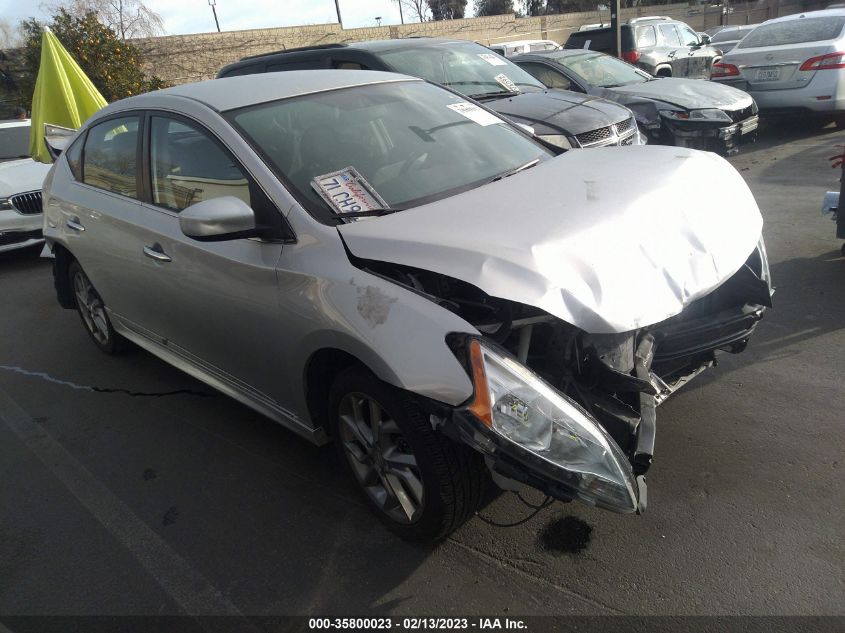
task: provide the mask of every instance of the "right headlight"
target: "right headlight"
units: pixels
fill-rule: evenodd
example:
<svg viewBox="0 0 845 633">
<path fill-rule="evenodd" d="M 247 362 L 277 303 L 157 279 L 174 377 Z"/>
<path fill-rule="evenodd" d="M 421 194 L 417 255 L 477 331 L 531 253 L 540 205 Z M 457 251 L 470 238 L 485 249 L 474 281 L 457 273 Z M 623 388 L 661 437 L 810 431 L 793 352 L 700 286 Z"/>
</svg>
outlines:
<svg viewBox="0 0 845 633">
<path fill-rule="evenodd" d="M 573 145 L 566 135 L 537 135 L 538 138 L 547 143 L 562 149 L 571 149 L 578 146 L 577 145 Z"/>
<path fill-rule="evenodd" d="M 8 198 L 0 198 L 0 210 L 9 210 L 14 208 L 11 202 Z"/>
<path fill-rule="evenodd" d="M 623 513 L 635 512 L 638 508 L 637 488 L 629 462 L 616 443 L 595 420 L 575 403 L 557 391 L 522 364 L 474 339 L 469 346 L 476 395 L 468 410 L 499 440 L 494 443 L 518 462 L 532 456 L 535 464 L 525 464 L 530 468 L 541 471 L 577 498 L 590 504 Z"/>
</svg>

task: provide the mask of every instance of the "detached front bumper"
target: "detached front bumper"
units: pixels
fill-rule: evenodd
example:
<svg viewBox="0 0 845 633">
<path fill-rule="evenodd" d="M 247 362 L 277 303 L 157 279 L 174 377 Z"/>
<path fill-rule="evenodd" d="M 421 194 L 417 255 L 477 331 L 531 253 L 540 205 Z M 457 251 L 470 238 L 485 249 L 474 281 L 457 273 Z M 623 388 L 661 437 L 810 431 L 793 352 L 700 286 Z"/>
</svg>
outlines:
<svg viewBox="0 0 845 633">
<path fill-rule="evenodd" d="M 759 123 L 759 117 L 755 115 L 740 122 L 721 127 L 710 124 L 695 122 L 681 124 L 664 120 L 664 125 L 674 139 L 675 145 L 695 149 L 706 150 L 728 155 L 737 153 L 741 143 L 754 141 Z"/>
</svg>

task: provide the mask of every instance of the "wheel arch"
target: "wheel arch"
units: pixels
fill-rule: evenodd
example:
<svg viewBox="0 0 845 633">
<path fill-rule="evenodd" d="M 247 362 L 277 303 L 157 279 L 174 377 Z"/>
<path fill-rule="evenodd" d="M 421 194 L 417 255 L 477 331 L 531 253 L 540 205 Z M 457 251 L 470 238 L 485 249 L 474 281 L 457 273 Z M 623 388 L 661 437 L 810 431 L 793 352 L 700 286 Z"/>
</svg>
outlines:
<svg viewBox="0 0 845 633">
<path fill-rule="evenodd" d="M 305 366 L 303 381 L 305 401 L 309 416 L 314 427 L 323 429 L 328 435 L 330 433 L 329 414 L 329 396 L 334 379 L 343 371 L 352 366 L 359 366 L 363 369 L 375 374 L 361 359 L 347 351 L 334 347 L 325 347 L 315 351 L 308 360 Z"/>
<path fill-rule="evenodd" d="M 70 266 L 76 259 L 66 247 L 58 243 L 52 243 L 53 261 L 53 269 L 54 285 L 56 292 L 58 302 L 61 307 L 67 309 L 75 309 L 77 306 L 69 275 L 69 270 Z"/>
</svg>

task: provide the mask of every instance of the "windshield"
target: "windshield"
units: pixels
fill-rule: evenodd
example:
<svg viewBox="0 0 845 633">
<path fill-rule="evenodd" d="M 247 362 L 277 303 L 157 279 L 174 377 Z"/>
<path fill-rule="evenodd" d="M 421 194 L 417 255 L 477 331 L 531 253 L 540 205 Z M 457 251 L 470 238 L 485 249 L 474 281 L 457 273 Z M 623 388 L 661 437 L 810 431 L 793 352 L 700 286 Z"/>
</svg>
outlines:
<svg viewBox="0 0 845 633">
<path fill-rule="evenodd" d="M 548 56 L 575 74 L 587 83 L 593 86 L 606 88 L 648 81 L 650 77 L 626 63 L 616 58 L 601 53 L 591 52 L 586 52 L 579 54 L 552 54 Z"/>
<path fill-rule="evenodd" d="M 308 209 L 320 220 L 328 221 L 347 209 L 330 203 L 317 190 L 321 177 L 351 168 L 366 180 L 365 187 L 392 208 L 401 209 L 442 198 L 490 181 L 496 177 L 552 155 L 547 150 L 493 114 L 439 87 L 420 81 L 403 81 L 354 87 L 318 93 L 258 105 L 230 112 L 227 116 Z"/>
<path fill-rule="evenodd" d="M 533 77 L 510 61 L 482 46 L 471 42 L 461 43 L 450 42 L 442 45 L 431 45 L 378 52 L 372 51 L 395 71 L 419 77 L 451 88 L 467 96 L 476 97 L 486 96 L 492 93 L 525 92 L 535 92 L 546 88 Z"/>
<path fill-rule="evenodd" d="M 0 128 L 0 160 L 8 160 L 29 157 L 30 126 L 28 125 L 4 128 Z"/>
<path fill-rule="evenodd" d="M 768 47 L 819 41 L 830 40 L 838 37 L 845 25 L 845 17 L 835 16 L 812 18 L 803 18 L 760 25 L 744 38 L 737 47 L 741 49 L 757 47 Z"/>
</svg>

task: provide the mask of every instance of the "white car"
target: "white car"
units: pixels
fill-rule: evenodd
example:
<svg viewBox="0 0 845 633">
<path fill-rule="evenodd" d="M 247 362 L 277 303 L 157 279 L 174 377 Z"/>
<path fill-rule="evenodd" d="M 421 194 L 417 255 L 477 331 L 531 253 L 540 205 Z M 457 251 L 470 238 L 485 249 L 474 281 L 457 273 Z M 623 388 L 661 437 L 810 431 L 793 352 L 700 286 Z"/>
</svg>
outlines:
<svg viewBox="0 0 845 633">
<path fill-rule="evenodd" d="M 504 42 L 489 46 L 490 49 L 506 57 L 511 57 L 519 54 L 535 52 L 556 50 L 562 47 L 558 44 L 549 40 L 518 40 L 514 41 Z"/>
<path fill-rule="evenodd" d="M 0 122 L 0 252 L 29 247 L 43 242 L 42 231 L 43 218 L 41 188 L 50 166 L 33 160 L 29 155 L 30 120 L 13 120 Z"/>
<path fill-rule="evenodd" d="M 836 120 L 839 126 L 845 125 L 845 35 L 845 9 L 833 9 L 793 15 L 766 21 L 746 36 L 713 67 L 711 79 L 745 90 L 753 97 L 764 114 L 814 115 Z"/>
</svg>

